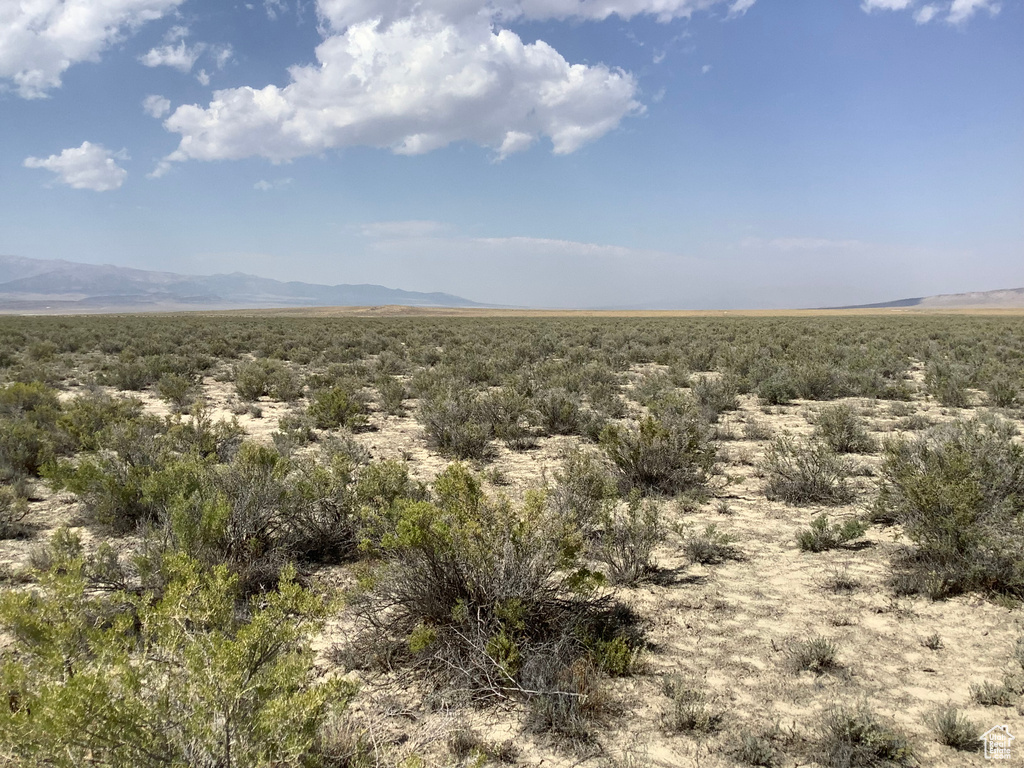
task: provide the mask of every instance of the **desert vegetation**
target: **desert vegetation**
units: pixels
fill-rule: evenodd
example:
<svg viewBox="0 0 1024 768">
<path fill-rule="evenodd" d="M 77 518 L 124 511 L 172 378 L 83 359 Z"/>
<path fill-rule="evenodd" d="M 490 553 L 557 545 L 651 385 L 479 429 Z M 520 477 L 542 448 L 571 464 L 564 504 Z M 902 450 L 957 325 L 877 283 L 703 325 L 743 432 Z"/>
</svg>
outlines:
<svg viewBox="0 0 1024 768">
<path fill-rule="evenodd" d="M 417 766 L 482 765 L 823 766 L 982 765 L 976 737 L 995 724 L 1024 733 L 1024 442 L 1024 320 L 1013 316 L 682 318 L 328 318 L 182 315 L 0 319 L 0 762 L 30 766 Z"/>
</svg>

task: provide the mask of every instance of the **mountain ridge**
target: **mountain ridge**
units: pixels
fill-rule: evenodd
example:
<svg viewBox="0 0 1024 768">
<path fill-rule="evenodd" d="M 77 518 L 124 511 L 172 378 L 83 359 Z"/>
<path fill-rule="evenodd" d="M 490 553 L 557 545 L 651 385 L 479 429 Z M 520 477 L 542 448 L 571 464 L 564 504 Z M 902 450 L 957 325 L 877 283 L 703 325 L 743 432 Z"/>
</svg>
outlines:
<svg viewBox="0 0 1024 768">
<path fill-rule="evenodd" d="M 908 298 L 885 302 L 837 307 L 830 307 L 830 309 L 912 308 L 954 309 L 1009 308 L 1024 307 L 1024 287 L 1013 289 L 1001 289 L 950 294 L 939 294 L 931 296 Z"/>
<path fill-rule="evenodd" d="M 431 307 L 490 307 L 449 293 L 408 291 L 372 284 L 348 284 L 326 285 L 293 281 L 280 281 L 240 272 L 205 275 L 189 275 L 108 265 L 93 265 L 61 259 L 46 260 L 0 255 L 0 311 L 26 312 L 32 309 L 93 312 L 107 310 L 231 309 L 318 306 L 360 306 L 390 304 Z"/>
</svg>

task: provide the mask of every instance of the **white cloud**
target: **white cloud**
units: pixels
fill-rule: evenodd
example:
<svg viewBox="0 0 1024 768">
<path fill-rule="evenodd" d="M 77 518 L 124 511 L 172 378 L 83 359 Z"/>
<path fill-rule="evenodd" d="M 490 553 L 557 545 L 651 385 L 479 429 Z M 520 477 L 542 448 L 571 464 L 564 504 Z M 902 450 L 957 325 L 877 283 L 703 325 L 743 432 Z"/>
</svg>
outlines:
<svg viewBox="0 0 1024 768">
<path fill-rule="evenodd" d="M 706 64 L 701 67 L 701 73 L 703 74 L 707 74 L 711 71 L 713 67 L 709 64 Z"/>
<path fill-rule="evenodd" d="M 1001 4 L 996 0 L 952 0 L 941 5 L 933 3 L 928 3 L 915 9 L 915 0 L 863 0 L 861 7 L 867 13 L 877 10 L 902 11 L 913 9 L 913 19 L 919 25 L 925 25 L 942 13 L 946 13 L 946 21 L 951 24 L 957 25 L 964 23 L 981 10 L 987 10 L 992 17 L 999 13 Z"/>
<path fill-rule="evenodd" d="M 147 22 L 161 18 L 185 0 L 5 0 L 0 0 L 0 79 L 11 79 L 22 98 L 44 98 L 47 91 L 60 86 L 63 73 L 72 65 L 86 61 L 97 61 L 103 51 Z"/>
<path fill-rule="evenodd" d="M 887 10 L 894 11 L 905 10 L 913 5 L 913 0 L 864 0 L 861 6 L 864 11 L 869 13 L 875 10 Z"/>
<path fill-rule="evenodd" d="M 601 20 L 614 16 L 626 19 L 639 15 L 651 15 L 662 21 L 691 17 L 694 13 L 725 4 L 725 0 L 369 0 L 318 0 L 317 11 L 322 20 L 333 31 L 342 32 L 352 25 L 378 18 L 385 27 L 398 20 L 412 16 L 438 16 L 452 23 L 469 18 L 488 18 L 496 21 L 570 19 Z M 740 15 L 752 6 L 756 0 L 734 0 L 730 7 L 730 15 Z"/>
<path fill-rule="evenodd" d="M 735 0 L 729 8 L 729 15 L 732 17 L 740 16 L 744 14 L 755 4 L 756 0 Z"/>
<path fill-rule="evenodd" d="M 139 58 L 140 63 L 148 67 L 168 66 L 185 73 L 189 73 L 205 48 L 205 44 L 199 43 L 189 47 L 182 39 L 177 45 L 165 45 L 153 48 Z"/>
<path fill-rule="evenodd" d="M 1000 5 L 993 0 L 953 0 L 949 13 L 947 17 L 947 21 L 952 24 L 960 24 L 970 19 L 974 14 L 980 10 L 984 10 L 988 11 L 990 15 L 994 16 L 1000 12 Z"/>
<path fill-rule="evenodd" d="M 493 148 L 500 156 L 521 150 L 540 137 L 548 137 L 556 154 L 570 153 L 616 127 L 623 117 L 643 110 L 636 100 L 637 84 L 633 75 L 601 65 L 572 65 L 542 40 L 527 45 L 511 30 L 494 30 L 487 20 L 471 19 L 454 26 L 435 16 L 402 19 L 386 28 L 374 21 L 355 25 L 342 34 L 328 36 L 316 50 L 318 64 L 290 68 L 291 83 L 285 87 L 239 88 L 216 91 L 210 106 L 182 105 L 164 122 L 167 129 L 182 135 L 178 149 L 167 158 L 171 161 L 232 159 L 259 156 L 278 162 L 346 146 L 361 145 L 388 148 L 399 154 L 421 154 L 462 140 Z"/>
<path fill-rule="evenodd" d="M 157 95 L 149 95 L 142 101 L 143 109 L 148 116 L 159 119 L 164 117 L 170 112 L 171 104 L 170 100 L 164 97 Z"/>
<path fill-rule="evenodd" d="M 26 168 L 43 168 L 56 174 L 59 182 L 66 184 L 76 189 L 87 189 L 97 191 L 108 191 L 120 188 L 127 176 L 127 171 L 117 165 L 116 159 L 126 159 L 124 153 L 113 153 L 102 146 L 85 141 L 80 147 L 64 149 L 59 155 L 52 155 L 46 158 L 29 157 L 23 163 Z"/>
<path fill-rule="evenodd" d="M 261 191 L 267 191 L 286 188 L 292 184 L 294 180 L 293 178 L 281 178 L 273 181 L 261 180 L 254 184 L 254 189 Z"/>
<path fill-rule="evenodd" d="M 264 0 L 264 7 L 267 15 L 270 20 L 276 20 L 280 14 L 287 12 L 287 7 L 283 1 L 284 0 Z"/>
<path fill-rule="evenodd" d="M 221 70 L 233 59 L 234 55 L 233 47 L 229 44 L 227 44 L 217 49 L 214 54 L 214 58 L 217 68 Z"/>
<path fill-rule="evenodd" d="M 208 86 L 210 83 L 210 77 L 205 69 L 202 69 L 197 73 L 196 78 L 199 83 L 204 86 Z"/>
</svg>

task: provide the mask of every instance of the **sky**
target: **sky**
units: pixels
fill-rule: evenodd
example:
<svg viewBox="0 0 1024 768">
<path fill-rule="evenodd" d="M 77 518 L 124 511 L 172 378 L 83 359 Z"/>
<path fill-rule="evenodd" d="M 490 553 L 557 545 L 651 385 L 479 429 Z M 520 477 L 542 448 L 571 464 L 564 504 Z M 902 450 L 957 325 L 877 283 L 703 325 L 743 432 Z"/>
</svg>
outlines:
<svg viewBox="0 0 1024 768">
<path fill-rule="evenodd" d="M 541 307 L 721 309 L 837 306 L 935 294 L 1024 287 L 1024 0 L 216 0 L 0 0 L 0 254 L 202 274 L 239 271 L 277 279 L 324 283 L 373 283 L 406 290 L 441 291 L 492 304 Z"/>
</svg>

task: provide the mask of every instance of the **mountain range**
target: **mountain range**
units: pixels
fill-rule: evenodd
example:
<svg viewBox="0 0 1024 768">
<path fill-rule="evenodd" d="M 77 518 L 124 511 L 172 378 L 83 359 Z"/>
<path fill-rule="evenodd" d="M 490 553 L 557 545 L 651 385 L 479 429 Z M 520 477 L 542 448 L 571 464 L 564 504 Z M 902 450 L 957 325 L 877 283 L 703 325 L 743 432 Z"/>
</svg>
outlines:
<svg viewBox="0 0 1024 768">
<path fill-rule="evenodd" d="M 835 309 L 909 308 L 930 309 L 986 309 L 1009 308 L 1024 308 L 1024 288 L 945 294 L 896 300 L 888 302 L 840 307 Z"/>
<path fill-rule="evenodd" d="M 323 285 L 299 282 L 283 282 L 238 272 L 201 276 L 135 269 L 110 265 L 95 265 L 62 260 L 42 260 L 11 256 L 0 256 L 0 312 L 114 312 L 321 306 L 360 306 L 399 305 L 423 307 L 479 307 L 488 306 L 446 293 L 422 293 L 366 284 Z"/>
<path fill-rule="evenodd" d="M 481 308 L 495 306 L 474 302 L 452 294 L 408 291 L 370 284 L 349 284 L 327 285 L 273 280 L 239 272 L 202 276 L 145 270 L 108 265 L 96 265 L 63 260 L 45 260 L 0 255 L 0 313 L 82 313 L 315 307 L 375 307 L 399 305 L 409 307 Z M 969 309 L 1024 308 L 1024 288 L 910 298 L 880 303 L 836 307 L 831 309 Z M 637 307 L 618 307 L 623 310 Z"/>
</svg>

